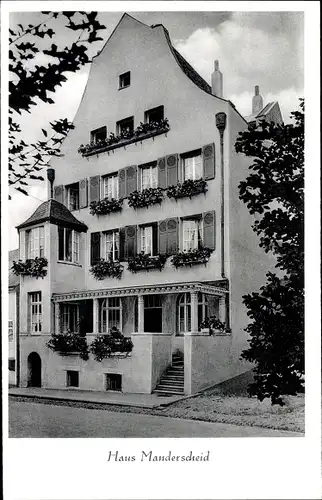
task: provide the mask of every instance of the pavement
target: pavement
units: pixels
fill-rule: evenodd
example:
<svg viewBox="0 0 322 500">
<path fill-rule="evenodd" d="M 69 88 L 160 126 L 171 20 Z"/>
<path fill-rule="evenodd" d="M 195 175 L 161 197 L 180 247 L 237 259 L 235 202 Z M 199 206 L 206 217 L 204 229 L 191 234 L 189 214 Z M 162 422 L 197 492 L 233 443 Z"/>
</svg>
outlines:
<svg viewBox="0 0 322 500">
<path fill-rule="evenodd" d="M 63 389 L 65 390 L 48 389 L 31 387 L 29 388 L 21 388 L 13 387 L 9 389 L 9 396 L 20 396 L 34 398 L 42 398 L 56 400 L 81 402 L 90 403 L 95 403 L 111 405 L 116 405 L 146 408 L 157 408 L 161 406 L 166 406 L 182 399 L 188 398 L 185 396 L 178 396 L 164 397 L 153 394 L 138 394 L 114 392 L 103 392 Z"/>
<path fill-rule="evenodd" d="M 255 427 L 218 423 L 212 423 L 152 415 L 88 409 L 70 406 L 61 406 L 25 401 L 19 401 L 11 398 L 9 402 L 9 438 L 163 438 L 242 437 L 302 437 L 298 433 Z"/>
</svg>

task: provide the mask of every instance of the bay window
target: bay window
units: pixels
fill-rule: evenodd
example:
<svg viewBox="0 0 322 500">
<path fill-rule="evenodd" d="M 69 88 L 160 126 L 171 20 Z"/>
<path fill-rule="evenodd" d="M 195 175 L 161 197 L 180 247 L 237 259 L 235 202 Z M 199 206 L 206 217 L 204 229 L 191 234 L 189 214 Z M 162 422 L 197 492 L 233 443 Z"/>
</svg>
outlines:
<svg viewBox="0 0 322 500">
<path fill-rule="evenodd" d="M 118 176 L 119 175 L 115 174 L 103 178 L 103 197 L 106 198 L 110 199 L 115 198 L 113 199 L 118 199 L 119 195 L 119 183 Z"/>
<path fill-rule="evenodd" d="M 29 331 L 32 333 L 42 333 L 42 296 L 41 292 L 32 292 L 28 294 L 29 304 Z"/>
<path fill-rule="evenodd" d="M 78 264 L 79 262 L 79 246 L 80 236 L 78 232 L 69 228 L 58 227 L 58 260 L 63 261 L 70 262 Z"/>
<path fill-rule="evenodd" d="M 27 259 L 33 259 L 36 257 L 44 257 L 44 227 L 42 226 L 26 231 L 27 245 Z"/>
<path fill-rule="evenodd" d="M 119 259 L 119 231 L 112 231 L 104 234 L 105 239 L 104 241 L 105 247 L 104 252 L 105 256 L 105 260 L 114 261 L 120 260 Z"/>
<path fill-rule="evenodd" d="M 192 219 L 188 220 L 186 219 L 182 221 L 182 247 L 183 251 L 195 250 L 202 246 L 202 221 L 199 219 Z"/>
<path fill-rule="evenodd" d="M 158 170 L 156 165 L 154 164 L 150 164 L 152 165 L 142 167 L 141 170 L 141 188 L 142 190 L 150 188 L 154 188 L 158 187 L 158 176 L 157 174 Z"/>
</svg>

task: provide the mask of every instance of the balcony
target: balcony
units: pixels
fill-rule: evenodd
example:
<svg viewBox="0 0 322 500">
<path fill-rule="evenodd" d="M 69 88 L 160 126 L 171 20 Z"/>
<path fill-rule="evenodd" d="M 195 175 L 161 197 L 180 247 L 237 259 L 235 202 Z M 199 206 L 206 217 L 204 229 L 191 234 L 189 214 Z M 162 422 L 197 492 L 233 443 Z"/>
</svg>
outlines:
<svg viewBox="0 0 322 500">
<path fill-rule="evenodd" d="M 141 122 L 139 126 L 132 131 L 130 130 L 123 132 L 119 135 L 111 133 L 109 137 L 98 141 L 95 143 L 92 142 L 86 145 L 81 145 L 78 149 L 78 153 L 84 157 L 88 157 L 93 155 L 111 151 L 134 143 L 141 142 L 146 139 L 153 138 L 159 135 L 166 134 L 170 129 L 169 123 L 167 118 L 166 118 L 158 122 L 144 123 Z"/>
</svg>

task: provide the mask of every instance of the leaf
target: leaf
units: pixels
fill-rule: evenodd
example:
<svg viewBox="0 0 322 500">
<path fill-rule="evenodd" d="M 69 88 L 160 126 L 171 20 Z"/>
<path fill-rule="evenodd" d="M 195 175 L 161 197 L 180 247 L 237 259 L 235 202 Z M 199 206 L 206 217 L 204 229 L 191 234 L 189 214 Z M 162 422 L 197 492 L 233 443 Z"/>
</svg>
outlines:
<svg viewBox="0 0 322 500">
<path fill-rule="evenodd" d="M 46 130 L 42 129 L 41 129 L 45 137 L 47 137 L 48 134 Z"/>
<path fill-rule="evenodd" d="M 28 192 L 19 186 L 15 188 L 16 190 L 20 192 L 26 196 L 29 196 Z"/>
</svg>

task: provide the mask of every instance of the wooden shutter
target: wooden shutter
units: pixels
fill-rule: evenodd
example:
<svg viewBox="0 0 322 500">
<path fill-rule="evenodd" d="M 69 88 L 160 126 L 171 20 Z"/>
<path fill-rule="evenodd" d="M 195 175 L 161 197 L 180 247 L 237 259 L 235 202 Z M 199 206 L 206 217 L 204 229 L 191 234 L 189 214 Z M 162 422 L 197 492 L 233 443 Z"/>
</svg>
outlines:
<svg viewBox="0 0 322 500">
<path fill-rule="evenodd" d="M 80 208 L 84 208 L 87 207 L 88 203 L 88 183 L 87 179 L 84 179 L 79 182 L 79 206 Z"/>
<path fill-rule="evenodd" d="M 210 211 L 203 214 L 203 243 L 204 247 L 215 249 L 215 234 L 216 236 L 215 226 L 216 220 L 214 211 Z"/>
<path fill-rule="evenodd" d="M 172 219 L 167 219 L 167 253 L 170 255 L 176 253 L 178 250 L 178 219 L 176 218 L 170 218 Z"/>
<path fill-rule="evenodd" d="M 126 169 L 121 169 L 118 174 L 119 182 L 119 196 L 120 198 L 124 198 L 127 196 L 126 189 Z"/>
<path fill-rule="evenodd" d="M 101 200 L 100 199 L 100 176 L 98 175 L 90 178 L 90 190 L 89 188 L 90 194 L 90 202 L 97 201 Z"/>
<path fill-rule="evenodd" d="M 127 196 L 137 189 L 137 165 L 133 165 L 126 168 L 126 194 Z"/>
<path fill-rule="evenodd" d="M 59 185 L 54 188 L 54 199 L 58 202 L 64 204 L 64 187 L 63 185 Z"/>
<path fill-rule="evenodd" d="M 124 227 L 119 229 L 119 260 L 122 261 L 125 259 L 125 229 Z"/>
<path fill-rule="evenodd" d="M 161 188 L 165 189 L 167 186 L 166 167 L 166 159 L 164 156 L 163 158 L 159 158 L 157 161 L 158 171 L 158 186 Z"/>
<path fill-rule="evenodd" d="M 164 220 L 158 223 L 158 252 L 161 254 L 167 254 L 167 222 L 168 221 Z"/>
<path fill-rule="evenodd" d="M 167 187 L 174 185 L 176 185 L 178 181 L 178 154 L 167 155 L 166 160 L 167 181 Z"/>
<path fill-rule="evenodd" d="M 125 237 L 124 252 L 124 256 L 126 260 L 130 257 L 134 257 L 136 255 L 137 251 L 137 230 L 136 226 L 128 226 L 126 227 L 125 228 Z"/>
<path fill-rule="evenodd" d="M 93 265 L 99 261 L 100 259 L 100 236 L 101 236 L 100 232 L 94 232 L 96 233 L 91 233 L 91 265 Z"/>
<path fill-rule="evenodd" d="M 213 143 L 205 146 L 204 145 L 202 149 L 203 165 L 203 175 L 205 180 L 209 180 L 215 178 L 215 144 Z"/>
<path fill-rule="evenodd" d="M 152 247 L 153 253 L 153 255 L 157 255 L 158 253 L 158 225 L 155 221 L 153 224 L 152 222 L 152 243 L 153 249 Z"/>
</svg>

